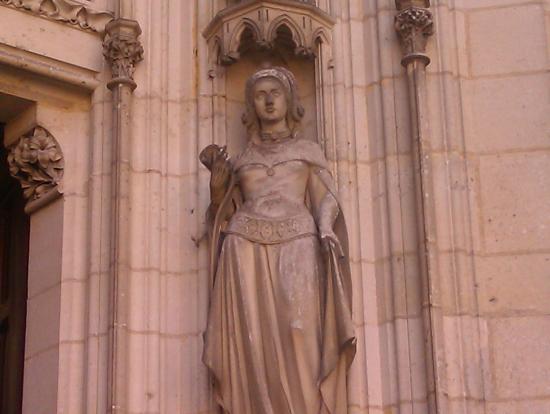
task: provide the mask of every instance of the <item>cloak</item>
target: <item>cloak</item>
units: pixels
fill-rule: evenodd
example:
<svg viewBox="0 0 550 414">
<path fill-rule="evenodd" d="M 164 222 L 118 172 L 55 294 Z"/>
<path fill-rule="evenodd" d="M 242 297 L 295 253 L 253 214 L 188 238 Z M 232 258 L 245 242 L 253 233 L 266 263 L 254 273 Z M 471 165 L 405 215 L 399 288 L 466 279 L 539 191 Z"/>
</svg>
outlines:
<svg viewBox="0 0 550 414">
<path fill-rule="evenodd" d="M 349 248 L 347 230 L 341 207 L 338 202 L 339 210 L 333 228 L 342 246 L 343 256 L 339 255 L 332 246 L 324 255 L 326 276 L 322 279 L 323 293 L 321 312 L 322 339 L 321 360 L 321 371 L 319 381 L 319 389 L 322 401 L 321 413 L 334 414 L 347 414 L 347 373 L 356 352 L 356 339 L 351 315 L 352 305 L 351 273 L 349 259 Z M 219 258 L 224 239 L 224 230 L 231 217 L 243 202 L 236 172 L 231 174 L 227 191 L 214 217 L 210 217 L 210 289 L 214 287 Z M 285 162 L 290 159 L 305 161 L 313 166 L 312 170 L 319 178 L 326 190 L 338 201 L 337 193 L 323 153 L 319 145 L 309 140 L 301 139 L 292 147 L 292 154 L 280 162 Z M 220 393 L 219 374 L 223 363 L 216 358 L 208 357 L 205 352 L 202 359 L 211 372 L 217 401 L 222 407 L 226 406 Z M 246 149 L 233 164 L 234 171 L 249 162 L 261 163 L 254 154 Z"/>
</svg>

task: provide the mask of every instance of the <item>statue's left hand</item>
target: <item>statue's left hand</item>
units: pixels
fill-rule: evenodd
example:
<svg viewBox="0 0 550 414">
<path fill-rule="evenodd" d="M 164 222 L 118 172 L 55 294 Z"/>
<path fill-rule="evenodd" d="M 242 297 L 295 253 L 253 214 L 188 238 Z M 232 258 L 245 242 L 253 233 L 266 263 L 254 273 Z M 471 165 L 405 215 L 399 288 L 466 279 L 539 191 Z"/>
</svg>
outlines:
<svg viewBox="0 0 550 414">
<path fill-rule="evenodd" d="M 323 246 L 324 250 L 328 252 L 332 247 L 336 253 L 340 257 L 344 257 L 343 249 L 340 242 L 338 238 L 332 229 L 324 229 L 326 230 L 321 229 L 320 234 L 321 241 Z"/>
</svg>

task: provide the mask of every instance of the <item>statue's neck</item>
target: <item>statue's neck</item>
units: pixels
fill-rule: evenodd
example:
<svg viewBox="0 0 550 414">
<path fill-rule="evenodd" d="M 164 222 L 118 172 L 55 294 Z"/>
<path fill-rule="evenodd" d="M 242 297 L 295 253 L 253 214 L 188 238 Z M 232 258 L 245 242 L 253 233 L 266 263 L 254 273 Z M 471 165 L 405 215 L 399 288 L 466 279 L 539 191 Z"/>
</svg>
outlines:
<svg viewBox="0 0 550 414">
<path fill-rule="evenodd" d="M 286 119 L 282 119 L 275 122 L 271 122 L 261 121 L 261 128 L 259 133 L 259 137 L 262 142 L 270 143 L 277 142 L 287 139 L 291 136 L 291 132 L 287 124 Z"/>
<path fill-rule="evenodd" d="M 288 130 L 287 120 L 285 118 L 274 121 L 266 120 L 260 120 L 260 124 L 261 132 L 264 133 L 275 134 L 282 133 Z"/>
<path fill-rule="evenodd" d="M 286 128 L 284 130 L 278 131 L 266 131 L 262 130 L 259 134 L 260 141 L 263 143 L 275 143 L 284 141 L 290 139 L 292 136 L 290 129 Z"/>
</svg>

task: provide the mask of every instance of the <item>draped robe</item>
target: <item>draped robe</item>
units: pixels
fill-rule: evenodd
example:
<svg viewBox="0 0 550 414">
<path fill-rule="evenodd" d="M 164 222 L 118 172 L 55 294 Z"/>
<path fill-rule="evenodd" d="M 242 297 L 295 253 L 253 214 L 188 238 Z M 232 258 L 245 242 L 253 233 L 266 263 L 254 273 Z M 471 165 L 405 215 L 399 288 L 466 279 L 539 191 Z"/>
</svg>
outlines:
<svg viewBox="0 0 550 414">
<path fill-rule="evenodd" d="M 341 258 L 332 246 L 325 252 L 321 247 L 317 227 L 317 206 L 313 206 L 311 192 L 321 188 L 325 195 L 337 197 L 323 152 L 316 143 L 302 138 L 264 148 L 252 142 L 232 165 L 233 172 L 229 188 L 214 220 L 211 238 L 211 254 L 212 290 L 203 358 L 210 371 L 216 399 L 224 414 L 347 414 L 347 371 L 355 353 L 355 336 L 351 316 L 351 283 L 345 222 L 341 211 L 335 219 L 334 230 L 342 246 L 344 254 Z M 299 182 L 305 168 L 309 171 L 306 182 Z M 259 189 L 262 195 L 254 198 L 249 195 Z"/>
</svg>

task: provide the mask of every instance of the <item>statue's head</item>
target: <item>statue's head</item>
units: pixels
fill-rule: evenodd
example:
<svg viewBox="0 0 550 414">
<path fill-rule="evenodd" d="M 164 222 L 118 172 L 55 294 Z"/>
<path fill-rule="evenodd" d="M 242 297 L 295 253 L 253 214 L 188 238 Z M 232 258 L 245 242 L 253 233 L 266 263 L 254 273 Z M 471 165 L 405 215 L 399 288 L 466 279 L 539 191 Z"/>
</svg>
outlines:
<svg viewBox="0 0 550 414">
<path fill-rule="evenodd" d="M 293 135 L 296 135 L 299 129 L 301 120 L 304 114 L 304 108 L 300 105 L 297 90 L 296 81 L 293 74 L 289 70 L 282 67 L 274 67 L 266 69 L 262 69 L 253 74 L 247 81 L 245 93 L 246 105 L 246 112 L 243 117 L 244 122 L 250 135 L 260 132 L 262 121 L 273 122 L 284 118 Z"/>
</svg>

